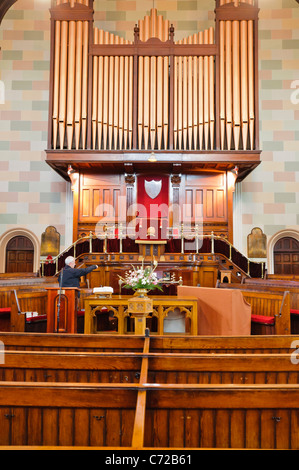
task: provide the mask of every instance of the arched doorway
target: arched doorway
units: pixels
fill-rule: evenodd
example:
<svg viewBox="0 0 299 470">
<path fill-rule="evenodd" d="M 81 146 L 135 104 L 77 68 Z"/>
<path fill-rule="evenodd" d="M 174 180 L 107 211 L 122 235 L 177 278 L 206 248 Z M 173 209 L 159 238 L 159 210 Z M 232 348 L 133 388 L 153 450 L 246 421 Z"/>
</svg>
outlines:
<svg viewBox="0 0 299 470">
<path fill-rule="evenodd" d="M 274 257 L 274 274 L 284 274 L 299 275 L 299 241 L 292 237 L 282 237 L 275 243 L 273 251 Z"/>
<path fill-rule="evenodd" d="M 14 236 L 8 243 L 6 247 L 6 266 L 5 273 L 18 273 L 33 272 L 34 248 L 32 241 L 28 238 L 24 236 Z"/>
</svg>

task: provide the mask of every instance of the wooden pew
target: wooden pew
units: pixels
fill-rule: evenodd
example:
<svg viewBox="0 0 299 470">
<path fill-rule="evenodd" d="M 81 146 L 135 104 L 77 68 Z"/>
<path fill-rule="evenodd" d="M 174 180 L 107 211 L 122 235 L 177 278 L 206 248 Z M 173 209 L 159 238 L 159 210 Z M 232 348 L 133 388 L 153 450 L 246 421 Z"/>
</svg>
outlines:
<svg viewBox="0 0 299 470">
<path fill-rule="evenodd" d="M 13 285 L 8 288 L 4 287 L 0 287 L 0 331 L 29 332 L 46 332 L 47 309 L 47 305 L 46 301 L 47 293 L 46 289 L 34 286 L 20 285 Z M 79 333 L 84 333 L 84 300 L 86 296 L 91 295 L 92 289 L 81 288 L 78 309 L 78 316 L 77 327 Z M 32 316 L 23 314 L 26 312 L 35 312 L 39 315 Z"/>
<path fill-rule="evenodd" d="M 291 334 L 290 315 L 290 295 L 287 291 L 282 294 L 276 293 L 245 291 L 242 292 L 242 293 L 246 301 L 251 304 L 252 312 L 252 320 L 256 322 L 262 322 L 265 317 L 271 321 L 274 328 L 274 334 Z"/>
<path fill-rule="evenodd" d="M 269 280 L 273 279 L 286 280 L 295 280 L 299 281 L 299 275 L 291 274 L 269 274 L 267 272 L 264 279 Z"/>
<path fill-rule="evenodd" d="M 237 336 L 187 336 L 170 335 L 164 336 L 155 336 L 151 336 L 151 352 L 166 352 L 173 353 L 178 352 L 211 353 L 215 354 L 234 353 L 256 353 L 260 354 L 279 353 L 289 353 L 293 351 L 292 343 L 299 340 L 299 335 L 281 335 Z M 139 352 L 143 351 L 144 337 L 140 336 L 122 335 L 78 335 L 47 333 L 22 333 L 0 332 L 0 342 L 4 345 L 5 351 L 13 350 L 28 351 L 50 351 L 73 352 L 124 352 L 128 351 Z"/>
<path fill-rule="evenodd" d="M 2 291 L 1 292 L 1 287 L 0 290 L 0 331 L 10 331 L 10 314 L 11 316 L 10 299 L 11 291 L 6 289 Z"/>
<path fill-rule="evenodd" d="M 47 293 L 45 289 L 23 286 L 11 286 L 8 288 L 0 288 L 0 304 L 2 308 L 2 314 L 0 320 L 0 327 L 1 331 L 46 331 L 46 299 Z M 4 324 L 3 315 L 4 310 L 6 313 L 6 321 Z M 30 315 L 31 312 L 35 312 L 34 316 Z M 40 328 L 35 328 L 38 323 Z M 24 314 L 28 311 L 29 315 Z"/>
<path fill-rule="evenodd" d="M 270 281 L 266 280 L 263 282 L 256 282 L 239 284 L 237 283 L 233 283 L 229 284 L 216 282 L 216 287 L 225 288 L 229 288 L 240 289 L 248 291 L 249 290 L 259 292 L 265 292 L 274 293 L 282 295 L 287 291 L 290 295 L 290 307 L 291 329 L 292 334 L 299 334 L 299 287 L 294 287 L 294 285 L 286 284 L 287 285 L 274 283 Z"/>
<path fill-rule="evenodd" d="M 298 334 L 293 336 L 285 335 L 260 335 L 258 336 L 209 336 L 185 337 L 157 336 L 151 337 L 151 352 L 178 353 L 194 353 L 201 354 L 205 353 L 218 354 L 266 354 L 293 353 L 299 338 Z"/>
<path fill-rule="evenodd" d="M 107 353 L 103 352 L 99 353 L 90 352 L 84 353 L 80 352 L 18 351 L 7 351 L 5 354 L 5 362 L 0 365 L 0 381 L 47 382 L 73 382 L 96 383 L 138 383 L 140 372 L 142 354 L 131 352 L 111 352 Z"/>
<path fill-rule="evenodd" d="M 5 351 L 11 350 L 32 351 L 86 352 L 95 352 L 104 351 L 117 352 L 124 351 L 142 352 L 143 348 L 144 338 L 142 337 L 123 335 L 125 336 L 105 335 L 101 336 L 95 335 L 66 334 L 44 333 L 22 333 L 0 332 L 0 342 L 4 345 Z M 287 348 L 287 343 L 283 345 Z"/>
<path fill-rule="evenodd" d="M 0 274 L 0 287 L 9 287 L 13 286 L 15 288 L 18 286 L 39 287 L 48 286 L 53 285 L 58 283 L 57 276 L 47 277 L 41 277 L 34 275 L 31 273 L 13 273 L 9 274 Z"/>
<path fill-rule="evenodd" d="M 125 341 L 126 345 L 137 346 L 138 352 L 97 353 L 21 351 L 8 351 L 1 370 L 9 374 L 0 383 L 0 443 L 1 449 L 25 448 L 30 449 L 115 449 L 177 449 L 224 448 L 299 449 L 299 422 L 297 418 L 299 409 L 298 364 L 290 358 L 290 351 L 297 357 L 299 337 L 285 336 L 236 338 L 160 337 L 88 337 L 77 335 L 33 334 L 3 333 L 0 340 L 23 337 L 23 347 L 29 336 L 33 347 L 38 346 L 39 338 L 43 337 L 58 348 L 79 346 L 79 340 L 94 341 L 92 345 L 105 348 Z M 244 354 L 245 349 L 240 349 L 240 354 L 219 354 L 220 347 L 225 347 L 226 338 L 230 341 L 227 349 L 242 347 L 262 347 L 264 338 L 273 349 L 289 349 L 288 354 Z M 103 375 L 104 383 L 82 383 L 87 377 L 87 371 L 106 373 L 112 370 L 118 373 L 121 369 L 133 375 L 130 382 L 118 375 L 118 383 L 107 382 L 107 376 Z M 201 347 L 210 348 L 213 344 L 218 354 L 186 354 L 187 346 L 195 351 Z M 42 375 L 43 371 L 56 373 L 55 379 Z M 24 377 L 20 382 L 20 370 L 27 371 Z M 72 382 L 60 382 L 68 377 Z M 69 344 L 63 344 L 68 337 Z"/>
<path fill-rule="evenodd" d="M 184 448 L 184 450 L 201 448 L 232 449 L 299 449 L 299 426 L 297 417 L 299 409 L 299 385 L 275 385 L 163 384 L 114 384 L 1 382 L 0 407 L 1 426 L 0 431 L 0 444 L 4 450 L 11 446 L 33 446 L 38 449 L 47 448 L 64 450 L 62 446 L 73 450 L 83 448 L 92 450 L 96 448 L 117 449 L 139 449 L 154 448 L 173 449 Z M 140 401 L 137 396 L 142 393 L 146 396 L 146 409 Z"/>
<path fill-rule="evenodd" d="M 241 285 L 245 288 L 250 288 L 256 290 L 264 289 L 264 291 L 279 292 L 289 291 L 291 298 L 291 309 L 299 309 L 299 282 L 290 280 L 278 279 L 264 279 L 248 278 L 243 281 Z"/>
<path fill-rule="evenodd" d="M 229 354 L 220 354 L 174 353 L 152 353 L 148 351 L 146 355 L 148 372 L 147 382 L 160 384 L 173 383 L 240 384 L 284 384 L 299 383 L 298 353 L 296 349 L 291 353 L 285 354 Z M 141 364 L 144 353 L 122 352 L 107 352 L 96 353 L 90 352 L 80 353 L 76 352 L 16 351 L 6 351 L 5 356 L 5 362 L 0 365 L 0 381 L 46 382 L 107 383 L 138 383 L 141 373 Z"/>
<path fill-rule="evenodd" d="M 298 333 L 299 329 L 299 282 L 294 280 L 288 280 L 276 278 L 264 279 L 257 279 L 254 278 L 246 280 L 241 286 L 247 289 L 262 290 L 272 292 L 276 292 L 280 293 L 286 291 L 290 291 L 290 308 L 292 324 L 292 332 Z"/>
<path fill-rule="evenodd" d="M 245 300 L 252 305 L 252 334 L 291 334 L 290 305 L 290 293 L 287 291 L 277 291 L 269 292 L 262 288 L 256 289 L 252 286 L 249 288 L 243 288 L 244 284 L 230 283 L 221 283 L 217 281 L 216 288 L 235 289 L 241 290 Z M 254 327 L 259 324 L 266 325 L 260 330 Z"/>
<path fill-rule="evenodd" d="M 43 324 L 43 328 L 38 331 L 46 331 L 47 307 L 47 292 L 44 290 L 35 290 L 26 290 L 12 291 L 10 303 L 11 307 L 11 331 L 19 332 L 34 331 L 30 326 L 34 326 L 38 322 Z"/>
</svg>

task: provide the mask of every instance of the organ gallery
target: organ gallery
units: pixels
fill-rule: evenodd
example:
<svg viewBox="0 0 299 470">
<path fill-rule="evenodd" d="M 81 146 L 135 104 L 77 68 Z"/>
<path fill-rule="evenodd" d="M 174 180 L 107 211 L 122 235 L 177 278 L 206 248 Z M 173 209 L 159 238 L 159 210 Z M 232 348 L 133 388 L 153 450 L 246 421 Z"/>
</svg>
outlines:
<svg viewBox="0 0 299 470">
<path fill-rule="evenodd" d="M 236 181 L 242 181 L 260 162 L 258 123 L 257 54 L 257 33 L 258 9 L 251 1 L 230 3 L 223 1 L 216 1 L 214 26 L 176 41 L 174 25 L 153 9 L 135 24 L 132 41 L 94 26 L 92 4 L 87 0 L 79 2 L 58 2 L 51 8 L 51 76 L 48 143 L 46 162 L 67 180 L 71 179 L 73 192 L 73 235 L 74 241 L 101 226 L 120 228 L 127 237 L 129 228 L 135 227 L 136 239 L 144 237 L 142 231 L 155 225 L 156 238 L 161 238 L 161 227 L 171 237 L 183 224 L 193 233 L 199 224 L 201 233 L 214 234 L 233 242 L 233 194 Z M 146 194 L 145 184 L 162 185 L 156 200 Z M 150 216 L 150 203 L 166 208 Z"/>
</svg>

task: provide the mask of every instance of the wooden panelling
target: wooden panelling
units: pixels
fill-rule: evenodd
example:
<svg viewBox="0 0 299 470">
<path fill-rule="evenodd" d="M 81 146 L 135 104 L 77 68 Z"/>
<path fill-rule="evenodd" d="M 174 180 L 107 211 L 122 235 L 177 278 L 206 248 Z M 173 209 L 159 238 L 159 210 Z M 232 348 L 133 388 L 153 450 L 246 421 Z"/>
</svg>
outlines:
<svg viewBox="0 0 299 470">
<path fill-rule="evenodd" d="M 80 195 L 79 214 L 79 222 L 89 223 L 101 221 L 104 223 L 107 222 L 119 222 L 122 216 L 125 212 L 120 202 L 121 195 L 123 198 L 123 203 L 125 206 L 125 185 L 123 184 L 123 175 L 103 175 L 91 174 L 93 175 L 82 174 L 80 177 L 80 187 L 79 191 Z"/>
<path fill-rule="evenodd" d="M 183 222 L 185 226 L 196 224 L 203 225 L 203 231 L 208 234 L 213 231 L 222 235 L 228 235 L 229 219 L 233 217 L 228 210 L 228 200 L 227 177 L 225 172 L 201 172 L 203 173 L 182 175 L 180 183 L 171 186 L 168 202 L 169 208 L 169 226 L 179 224 Z M 137 196 L 137 188 L 125 184 L 125 174 L 103 174 L 80 174 L 78 232 L 94 231 L 96 223 L 130 222 L 132 215 L 130 209 Z M 90 224 L 89 228 L 86 224 Z"/>
<path fill-rule="evenodd" d="M 16 334 L 7 333 L 0 336 L 6 347 L 6 360 L 0 366 L 0 417 L 2 425 L 0 431 L 0 446 L 7 449 L 11 446 L 41 446 L 40 450 L 46 450 L 45 446 L 69 446 L 78 451 L 80 445 L 94 451 L 96 446 L 109 449 L 124 447 L 142 450 L 151 447 L 158 449 L 246 449 L 298 449 L 298 394 L 298 365 L 293 359 L 298 356 L 296 346 L 299 336 L 253 337 L 186 337 L 175 335 L 171 337 L 123 337 L 90 335 Z M 158 454 L 151 460 L 158 463 Z"/>
<path fill-rule="evenodd" d="M 205 224 L 209 223 L 222 224 L 227 227 L 228 221 L 227 198 L 226 177 L 226 173 L 222 172 L 208 172 L 204 173 L 191 175 L 183 175 L 182 178 L 180 196 L 180 204 L 183 208 L 183 214 L 185 218 L 185 224 L 192 223 Z"/>
</svg>

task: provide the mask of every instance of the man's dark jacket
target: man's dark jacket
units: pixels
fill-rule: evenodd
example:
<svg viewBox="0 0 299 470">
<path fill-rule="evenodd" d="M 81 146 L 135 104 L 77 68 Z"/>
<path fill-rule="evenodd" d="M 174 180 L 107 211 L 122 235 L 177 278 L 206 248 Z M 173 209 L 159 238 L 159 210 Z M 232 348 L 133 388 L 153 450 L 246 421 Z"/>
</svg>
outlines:
<svg viewBox="0 0 299 470">
<path fill-rule="evenodd" d="M 80 277 L 85 275 L 97 268 L 97 266 L 95 265 L 85 268 L 71 268 L 70 266 L 66 265 L 61 272 L 59 276 L 59 285 L 62 287 L 75 287 L 79 288 L 80 284 Z"/>
</svg>

